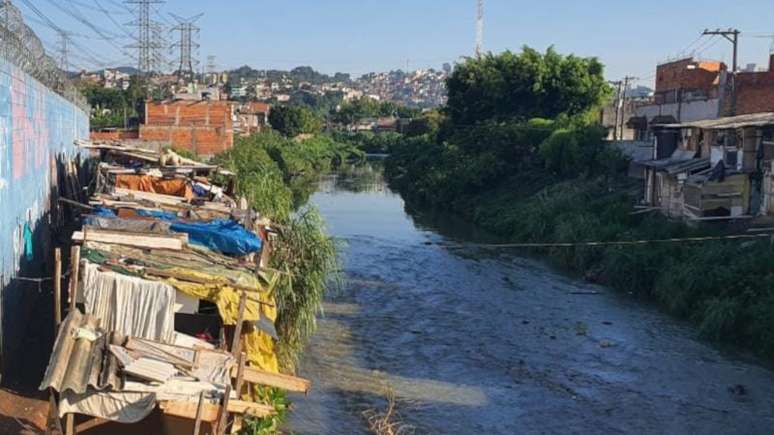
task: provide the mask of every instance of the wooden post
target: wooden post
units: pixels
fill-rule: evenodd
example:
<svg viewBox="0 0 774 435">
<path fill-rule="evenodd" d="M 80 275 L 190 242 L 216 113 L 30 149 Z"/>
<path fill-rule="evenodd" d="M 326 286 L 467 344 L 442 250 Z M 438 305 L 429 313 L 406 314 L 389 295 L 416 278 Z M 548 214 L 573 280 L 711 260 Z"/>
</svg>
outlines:
<svg viewBox="0 0 774 435">
<path fill-rule="evenodd" d="M 71 269 L 70 284 L 69 289 L 70 307 L 69 311 L 71 312 L 75 311 L 76 307 L 76 301 L 78 285 L 79 275 L 80 253 L 80 246 L 74 245 L 71 249 Z"/>
<path fill-rule="evenodd" d="M 244 321 L 244 314 L 246 306 L 247 296 L 246 292 L 242 290 L 240 297 L 240 301 L 238 314 L 237 321 L 235 327 L 231 351 L 232 355 L 238 355 L 240 349 L 240 345 L 242 325 Z"/>
<path fill-rule="evenodd" d="M 228 413 L 228 408 L 230 396 L 232 390 L 231 385 L 227 385 L 225 391 L 220 415 L 217 421 L 216 435 L 225 435 L 228 419 L 229 411 Z"/>
<path fill-rule="evenodd" d="M 244 381 L 244 370 L 246 363 L 246 353 L 240 351 L 237 371 L 237 375 L 235 379 L 235 386 L 236 396 L 237 400 L 243 400 L 241 395 Z M 238 433 L 238 428 L 241 427 L 242 421 L 242 415 L 235 415 L 232 420 L 231 425 L 231 429 L 230 433 L 234 434 Z"/>
<path fill-rule="evenodd" d="M 199 435 L 201 428 L 202 414 L 204 403 L 204 391 L 201 391 L 199 397 L 199 402 L 197 408 L 195 420 L 193 435 Z"/>
<path fill-rule="evenodd" d="M 52 429 L 56 430 L 59 434 L 64 433 L 59 417 L 59 413 L 56 396 L 53 390 L 49 388 L 49 414 L 47 420 L 46 434 L 48 435 L 52 433 Z"/>
<path fill-rule="evenodd" d="M 235 390 L 237 395 L 237 399 L 241 400 L 241 397 L 240 397 L 244 380 L 244 371 L 246 363 L 246 355 L 244 352 L 240 352 L 236 379 L 235 380 Z"/>
<path fill-rule="evenodd" d="M 65 435 L 76 435 L 77 432 L 76 432 L 74 424 L 74 414 L 70 413 L 69 413 L 65 416 L 66 420 Z"/>
<path fill-rule="evenodd" d="M 61 249 L 56 247 L 55 252 L 55 264 L 53 281 L 54 295 L 54 309 L 55 331 L 57 331 L 61 322 L 62 309 L 61 304 L 61 286 L 62 266 Z"/>
</svg>

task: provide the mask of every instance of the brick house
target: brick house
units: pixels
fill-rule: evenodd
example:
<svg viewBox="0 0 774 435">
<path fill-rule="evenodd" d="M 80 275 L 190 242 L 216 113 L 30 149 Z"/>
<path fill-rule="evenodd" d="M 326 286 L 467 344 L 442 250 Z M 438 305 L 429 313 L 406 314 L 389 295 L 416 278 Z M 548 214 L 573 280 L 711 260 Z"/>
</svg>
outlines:
<svg viewBox="0 0 774 435">
<path fill-rule="evenodd" d="M 146 102 L 145 113 L 145 123 L 140 126 L 140 139 L 144 141 L 158 142 L 177 148 L 188 150 L 203 156 L 211 156 L 232 148 L 234 143 L 234 129 L 235 103 L 227 101 L 178 101 Z"/>
<path fill-rule="evenodd" d="M 728 75 L 727 66 L 723 62 L 708 60 L 699 60 L 692 57 L 658 65 L 656 72 L 656 87 L 653 99 L 649 104 L 643 104 L 636 108 L 627 122 L 627 126 L 635 131 L 634 138 L 638 140 L 651 140 L 658 132 L 653 127 L 659 124 L 687 122 L 718 118 L 721 114 L 722 103 L 725 93 Z"/>
<path fill-rule="evenodd" d="M 774 53 L 770 57 L 768 71 L 740 72 L 736 73 L 736 114 L 741 115 L 768 112 L 774 112 Z"/>
</svg>

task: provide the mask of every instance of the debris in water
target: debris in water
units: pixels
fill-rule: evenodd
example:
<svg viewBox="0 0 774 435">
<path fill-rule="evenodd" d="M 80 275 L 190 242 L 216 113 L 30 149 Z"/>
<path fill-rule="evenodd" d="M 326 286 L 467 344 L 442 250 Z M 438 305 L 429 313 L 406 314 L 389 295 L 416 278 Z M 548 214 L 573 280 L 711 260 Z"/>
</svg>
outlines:
<svg viewBox="0 0 774 435">
<path fill-rule="evenodd" d="M 728 391 L 732 394 L 738 396 L 743 396 L 747 395 L 747 390 L 745 386 L 740 384 L 739 384 L 728 387 Z"/>
</svg>

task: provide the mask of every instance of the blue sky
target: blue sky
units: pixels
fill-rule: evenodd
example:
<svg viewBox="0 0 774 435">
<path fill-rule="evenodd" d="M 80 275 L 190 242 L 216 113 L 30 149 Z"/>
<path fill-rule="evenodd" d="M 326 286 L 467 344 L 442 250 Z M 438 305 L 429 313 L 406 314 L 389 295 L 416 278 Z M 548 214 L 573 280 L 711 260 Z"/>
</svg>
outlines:
<svg viewBox="0 0 774 435">
<path fill-rule="evenodd" d="M 200 59 L 204 62 L 208 54 L 216 55 L 219 68 L 230 68 L 246 64 L 259 68 L 288 69 L 298 65 L 308 65 L 327 73 L 341 71 L 356 74 L 402 68 L 439 67 L 445 62 L 452 62 L 473 52 L 475 31 L 475 0 L 230 0 L 169 0 L 159 8 L 169 21 L 168 11 L 187 17 L 201 12 Z M 755 63 L 766 66 L 771 39 L 756 37 L 763 33 L 774 33 L 774 24 L 771 20 L 774 4 L 769 0 L 706 0 L 674 1 L 550 0 L 546 1 L 486 0 L 485 49 L 497 52 L 507 49 L 516 50 L 526 44 L 542 50 L 553 44 L 560 52 L 599 57 L 607 66 L 608 79 L 617 79 L 627 74 L 640 77 L 642 84 L 652 84 L 656 63 L 678 55 L 692 43 L 691 49 L 699 48 L 701 57 L 731 61 L 731 45 L 720 38 L 696 40 L 703 28 L 736 27 L 744 32 L 741 39 L 740 64 Z M 52 1 L 68 5 L 91 19 L 103 29 L 122 34 L 94 5 L 99 5 L 113 12 L 120 23 L 132 19 L 117 0 L 29 0 L 63 28 L 89 35 L 91 30 L 55 8 Z M 85 38 L 81 42 L 111 60 L 125 58 L 114 43 Z M 56 35 L 33 21 L 32 27 L 39 31 L 49 46 L 56 43 Z M 32 16 L 23 3 L 16 1 L 27 14 Z"/>
</svg>

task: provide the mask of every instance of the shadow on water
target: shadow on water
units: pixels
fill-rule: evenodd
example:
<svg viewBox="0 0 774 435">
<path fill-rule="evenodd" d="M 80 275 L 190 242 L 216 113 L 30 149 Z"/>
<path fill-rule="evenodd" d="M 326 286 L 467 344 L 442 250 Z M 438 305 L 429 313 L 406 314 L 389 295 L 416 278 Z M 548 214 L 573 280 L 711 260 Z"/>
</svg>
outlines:
<svg viewBox="0 0 774 435">
<path fill-rule="evenodd" d="M 733 359 L 697 340 L 695 330 L 650 308 L 559 273 L 533 259 L 471 248 L 464 242 L 494 242 L 496 238 L 446 213 L 413 210 L 407 214 L 403 200 L 384 185 L 379 164 L 347 169 L 322 181 L 312 201 L 326 217 L 331 233 L 347 242 L 342 254 L 347 283 L 343 291 L 327 299 L 316 336 L 305 353 L 298 373 L 313 380 L 314 388 L 308 397 L 298 398 L 288 426 L 293 433 L 366 433 L 365 410 L 386 408 L 386 396 L 394 392 L 403 421 L 422 433 L 643 433 L 650 434 L 723 433 L 767 434 L 774 423 L 774 375 L 758 364 Z"/>
</svg>

